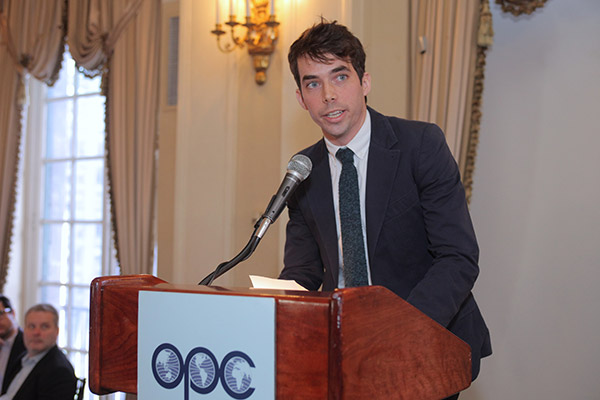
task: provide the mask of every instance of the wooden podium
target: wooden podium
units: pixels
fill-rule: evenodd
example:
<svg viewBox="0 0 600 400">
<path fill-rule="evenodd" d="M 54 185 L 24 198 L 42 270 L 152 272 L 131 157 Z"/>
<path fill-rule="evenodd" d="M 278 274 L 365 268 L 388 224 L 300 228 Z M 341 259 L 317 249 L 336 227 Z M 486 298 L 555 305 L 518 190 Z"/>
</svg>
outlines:
<svg viewBox="0 0 600 400">
<path fill-rule="evenodd" d="M 313 292 L 249 289 L 235 289 L 189 285 L 173 285 L 150 275 L 97 277 L 91 284 L 89 385 L 92 393 L 106 394 L 118 391 L 130 393 L 137 393 L 137 342 L 138 294 L 140 290 L 237 296 L 250 296 L 271 297 L 275 299 L 276 327 L 276 399 L 399 399 L 438 400 L 467 388 L 471 382 L 471 359 L 469 346 L 431 319 L 387 289 L 379 286 L 342 289 L 331 292 Z"/>
</svg>

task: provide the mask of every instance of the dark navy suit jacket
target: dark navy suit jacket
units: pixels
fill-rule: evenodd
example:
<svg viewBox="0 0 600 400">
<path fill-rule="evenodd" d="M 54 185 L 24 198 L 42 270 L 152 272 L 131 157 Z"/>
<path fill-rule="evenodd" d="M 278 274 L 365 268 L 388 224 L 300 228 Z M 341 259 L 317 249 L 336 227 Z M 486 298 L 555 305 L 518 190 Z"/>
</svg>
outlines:
<svg viewBox="0 0 600 400">
<path fill-rule="evenodd" d="M 372 283 L 386 287 L 458 336 L 472 347 L 473 379 L 479 374 L 480 358 L 491 354 L 489 333 L 471 291 L 479 272 L 478 261 L 479 251 L 457 165 L 447 145 L 443 132 L 433 124 L 384 116 L 369 108 L 371 119 L 371 138 L 368 158 L 366 196 L 366 224 L 368 252 Z M 287 226 L 284 265 L 280 278 L 295 280 L 308 289 L 330 291 L 337 287 L 339 267 L 337 234 L 328 154 L 324 140 L 320 141 L 301 152 L 309 157 L 313 164 L 311 175 L 300 185 L 288 202 L 289 221 Z"/>
</svg>

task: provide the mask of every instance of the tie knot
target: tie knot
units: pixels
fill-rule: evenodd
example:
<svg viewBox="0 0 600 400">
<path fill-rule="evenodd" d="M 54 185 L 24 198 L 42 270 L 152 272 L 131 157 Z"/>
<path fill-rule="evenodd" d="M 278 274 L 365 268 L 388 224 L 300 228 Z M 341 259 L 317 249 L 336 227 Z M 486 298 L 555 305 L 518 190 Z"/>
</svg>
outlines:
<svg viewBox="0 0 600 400">
<path fill-rule="evenodd" d="M 349 163 L 353 164 L 354 163 L 354 159 L 353 158 L 354 154 L 352 150 L 348 148 L 340 148 L 336 153 L 336 158 L 340 160 L 343 164 Z"/>
</svg>

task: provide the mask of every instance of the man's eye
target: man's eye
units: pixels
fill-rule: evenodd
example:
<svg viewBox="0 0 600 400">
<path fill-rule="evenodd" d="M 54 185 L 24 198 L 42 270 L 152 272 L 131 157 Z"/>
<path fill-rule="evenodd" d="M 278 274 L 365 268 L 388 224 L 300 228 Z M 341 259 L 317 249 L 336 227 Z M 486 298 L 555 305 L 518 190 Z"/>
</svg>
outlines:
<svg viewBox="0 0 600 400">
<path fill-rule="evenodd" d="M 313 81 L 314 82 L 311 82 L 307 83 L 306 87 L 309 88 L 314 88 L 318 87 L 318 83 Z"/>
<path fill-rule="evenodd" d="M 338 81 L 344 81 L 348 79 L 348 75 L 344 74 L 340 74 L 342 75 L 338 75 L 337 78 Z"/>
</svg>

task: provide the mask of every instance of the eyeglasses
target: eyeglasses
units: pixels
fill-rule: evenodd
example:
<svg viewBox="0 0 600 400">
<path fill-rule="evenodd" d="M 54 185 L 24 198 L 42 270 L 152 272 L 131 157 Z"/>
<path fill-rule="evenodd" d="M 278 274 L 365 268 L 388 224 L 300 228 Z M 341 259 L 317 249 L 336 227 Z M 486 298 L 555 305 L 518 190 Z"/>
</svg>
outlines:
<svg viewBox="0 0 600 400">
<path fill-rule="evenodd" d="M 11 312 L 13 310 L 10 308 L 5 308 L 2 310 L 0 310 L 0 317 L 5 315 L 6 314 Z"/>
</svg>

